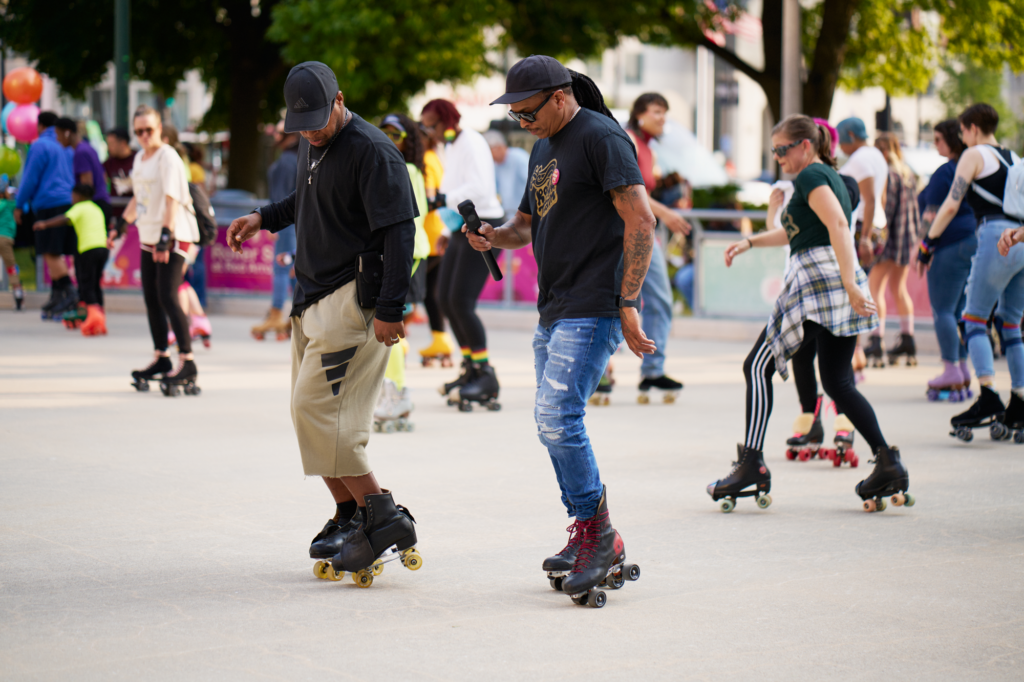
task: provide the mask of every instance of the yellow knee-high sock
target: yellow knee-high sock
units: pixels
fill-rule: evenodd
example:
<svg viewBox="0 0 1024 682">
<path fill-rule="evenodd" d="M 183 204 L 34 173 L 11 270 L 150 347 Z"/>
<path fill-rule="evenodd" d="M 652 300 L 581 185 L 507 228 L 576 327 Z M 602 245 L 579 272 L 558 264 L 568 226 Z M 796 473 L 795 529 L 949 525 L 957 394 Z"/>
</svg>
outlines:
<svg viewBox="0 0 1024 682">
<path fill-rule="evenodd" d="M 391 347 L 391 352 L 385 374 L 385 378 L 392 381 L 396 386 L 399 391 L 404 389 L 406 377 L 405 360 L 405 353 L 402 344 L 396 344 Z"/>
</svg>

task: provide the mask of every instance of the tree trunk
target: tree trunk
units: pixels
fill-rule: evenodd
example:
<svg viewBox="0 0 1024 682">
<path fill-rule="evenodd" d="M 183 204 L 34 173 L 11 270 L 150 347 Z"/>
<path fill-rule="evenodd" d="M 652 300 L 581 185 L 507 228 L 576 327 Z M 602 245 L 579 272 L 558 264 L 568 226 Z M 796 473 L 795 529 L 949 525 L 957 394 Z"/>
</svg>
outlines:
<svg viewBox="0 0 1024 682">
<path fill-rule="evenodd" d="M 229 109 L 230 144 L 228 162 L 228 187 L 255 192 L 259 183 L 261 171 L 260 124 L 265 121 L 269 87 L 277 82 L 284 67 L 279 55 L 278 46 L 267 41 L 265 35 L 270 23 L 270 11 L 274 2 L 263 2 L 261 15 L 252 17 L 252 5 L 249 0 L 222 0 L 221 6 L 226 8 L 231 22 L 225 26 L 229 48 L 227 56 L 230 66 L 230 92 L 226 93 Z"/>
<path fill-rule="evenodd" d="M 808 72 L 808 79 L 803 88 L 803 112 L 809 116 L 827 119 L 829 115 L 840 72 L 845 56 L 853 15 L 863 0 L 830 0 L 824 4 L 822 25 L 814 51 L 813 61 Z"/>
<path fill-rule="evenodd" d="M 782 53 L 782 37 L 783 29 L 782 24 L 783 0 L 764 0 L 762 14 L 762 38 L 765 66 L 762 80 L 759 82 L 765 94 L 775 122 L 781 121 Z"/>
</svg>

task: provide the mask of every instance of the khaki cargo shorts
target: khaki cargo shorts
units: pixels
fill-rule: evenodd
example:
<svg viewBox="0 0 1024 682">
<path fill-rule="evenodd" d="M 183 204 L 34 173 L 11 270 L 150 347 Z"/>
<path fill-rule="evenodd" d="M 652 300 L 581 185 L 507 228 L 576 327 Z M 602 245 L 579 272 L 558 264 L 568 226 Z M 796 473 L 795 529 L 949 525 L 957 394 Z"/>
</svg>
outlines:
<svg viewBox="0 0 1024 682">
<path fill-rule="evenodd" d="M 357 302 L 355 282 L 351 282 L 304 310 L 300 317 L 292 317 L 292 379 L 291 412 L 306 475 L 332 477 L 361 476 L 372 472 L 365 450 L 391 349 L 376 340 L 373 328 L 373 310 L 361 308 Z"/>
</svg>

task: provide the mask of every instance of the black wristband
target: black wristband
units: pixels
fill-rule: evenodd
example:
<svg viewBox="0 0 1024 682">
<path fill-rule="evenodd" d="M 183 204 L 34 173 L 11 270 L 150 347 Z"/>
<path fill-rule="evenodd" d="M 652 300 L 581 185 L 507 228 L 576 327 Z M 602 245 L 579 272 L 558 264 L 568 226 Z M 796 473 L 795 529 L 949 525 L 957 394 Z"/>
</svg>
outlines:
<svg viewBox="0 0 1024 682">
<path fill-rule="evenodd" d="M 165 252 L 171 249 L 173 241 L 169 227 L 162 227 L 159 240 L 155 246 L 155 251 L 160 252 Z"/>
<path fill-rule="evenodd" d="M 639 297 L 632 300 L 623 298 L 621 295 L 616 295 L 616 307 L 622 309 L 620 308 L 630 307 L 639 310 L 641 306 Z"/>
</svg>

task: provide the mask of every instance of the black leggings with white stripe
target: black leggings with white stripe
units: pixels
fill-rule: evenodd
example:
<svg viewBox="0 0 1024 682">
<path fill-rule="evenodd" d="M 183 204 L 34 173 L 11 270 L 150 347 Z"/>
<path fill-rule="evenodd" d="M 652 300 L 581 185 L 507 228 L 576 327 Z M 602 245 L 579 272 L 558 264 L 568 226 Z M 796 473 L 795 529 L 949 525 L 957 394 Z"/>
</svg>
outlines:
<svg viewBox="0 0 1024 682">
<path fill-rule="evenodd" d="M 835 402 L 838 413 L 846 415 L 865 439 L 872 450 L 887 445 L 879 427 L 873 408 L 857 389 L 851 364 L 856 345 L 856 337 L 837 337 L 815 322 L 805 321 L 803 325 L 804 337 L 802 350 L 816 343 L 819 371 L 824 392 Z M 761 334 L 744 363 L 744 372 L 747 384 L 746 407 L 746 429 L 745 446 L 763 452 L 765 433 L 773 404 L 772 379 L 776 371 L 775 361 L 770 347 L 766 342 L 766 328 Z"/>
</svg>

